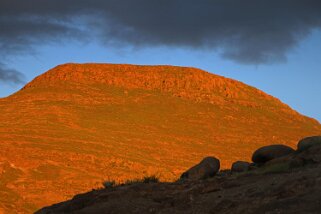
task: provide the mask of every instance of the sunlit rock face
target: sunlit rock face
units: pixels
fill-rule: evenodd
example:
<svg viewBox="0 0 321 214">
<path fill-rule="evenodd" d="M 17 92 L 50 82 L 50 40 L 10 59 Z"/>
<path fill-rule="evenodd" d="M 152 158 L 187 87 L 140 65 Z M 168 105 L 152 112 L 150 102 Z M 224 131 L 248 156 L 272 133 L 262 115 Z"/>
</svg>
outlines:
<svg viewBox="0 0 321 214">
<path fill-rule="evenodd" d="M 237 160 L 249 161 L 254 150 L 265 145 L 282 144 L 294 147 L 298 140 L 306 136 L 321 135 L 321 125 L 316 121 L 299 114 L 277 99 L 243 83 L 193 68 L 166 66 L 152 66 L 97 64 L 67 64 L 58 66 L 39 76 L 18 92 L 4 99 L 0 99 L 0 140 L 1 144 L 0 157 L 0 211 L 16 210 L 22 212 L 30 212 L 47 205 L 68 199 L 74 195 L 100 186 L 103 180 L 114 180 L 118 182 L 145 176 L 156 175 L 163 181 L 174 181 L 188 168 L 196 164 L 205 156 L 214 156 L 221 160 L 221 169 L 228 168 Z"/>
</svg>

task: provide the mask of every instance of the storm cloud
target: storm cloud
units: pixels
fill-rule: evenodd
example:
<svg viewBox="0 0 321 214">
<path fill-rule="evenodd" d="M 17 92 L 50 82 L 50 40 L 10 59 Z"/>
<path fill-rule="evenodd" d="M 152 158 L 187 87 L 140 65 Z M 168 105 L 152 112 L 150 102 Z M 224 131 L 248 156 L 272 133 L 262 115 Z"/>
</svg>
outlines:
<svg viewBox="0 0 321 214">
<path fill-rule="evenodd" d="M 0 63 L 0 81 L 8 81 L 16 84 L 20 84 L 24 83 L 24 75 L 18 71 L 17 71 L 13 69 L 7 68 L 4 64 Z"/>
<path fill-rule="evenodd" d="M 77 41 L 96 40 L 104 44 L 130 45 L 140 47 L 162 46 L 216 50 L 222 57 L 239 63 L 250 64 L 272 63 L 285 61 L 287 53 L 312 31 L 321 27 L 321 0 L 315 0 L 188 0 L 39 0 L 0 0 L 0 53 L 5 55 L 22 54 L 42 45 L 52 42 L 58 42 L 68 39 Z"/>
</svg>

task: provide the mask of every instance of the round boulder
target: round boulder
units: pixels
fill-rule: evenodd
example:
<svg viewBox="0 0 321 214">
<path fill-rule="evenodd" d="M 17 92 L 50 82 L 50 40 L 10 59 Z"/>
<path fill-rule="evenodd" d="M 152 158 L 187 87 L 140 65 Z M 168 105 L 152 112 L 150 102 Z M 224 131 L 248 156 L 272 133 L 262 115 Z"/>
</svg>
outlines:
<svg viewBox="0 0 321 214">
<path fill-rule="evenodd" d="M 252 157 L 252 161 L 255 163 L 259 164 L 263 164 L 271 160 L 285 156 L 290 154 L 294 152 L 294 151 L 295 150 L 290 147 L 283 145 L 268 145 L 270 146 L 265 146 L 258 149 L 253 153 Z"/>
<path fill-rule="evenodd" d="M 194 166 L 182 174 L 180 178 L 183 180 L 197 180 L 204 179 L 215 176 L 219 170 L 220 168 L 220 162 L 217 158 L 213 157 L 206 157 L 198 164 Z"/>
<path fill-rule="evenodd" d="M 316 145 L 321 145 L 321 136 L 311 136 L 313 137 L 308 137 L 303 139 L 299 141 L 297 147 L 297 151 L 301 152 L 306 150 L 311 147 L 318 146 Z"/>
<path fill-rule="evenodd" d="M 250 163 L 249 162 L 241 161 L 237 161 L 233 163 L 231 169 L 232 173 L 236 172 L 236 173 L 240 172 L 244 172 L 249 170 L 250 166 Z"/>
</svg>

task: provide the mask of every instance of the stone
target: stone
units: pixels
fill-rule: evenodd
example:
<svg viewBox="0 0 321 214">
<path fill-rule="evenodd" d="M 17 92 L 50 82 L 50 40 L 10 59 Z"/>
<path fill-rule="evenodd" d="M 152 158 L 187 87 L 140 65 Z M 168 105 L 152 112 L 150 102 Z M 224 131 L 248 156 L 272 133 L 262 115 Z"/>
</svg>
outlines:
<svg viewBox="0 0 321 214">
<path fill-rule="evenodd" d="M 180 178 L 181 178 L 181 180 L 197 180 L 206 179 L 215 176 L 218 172 L 220 168 L 220 162 L 217 158 L 213 157 L 206 157 L 198 164 L 194 166 L 182 174 Z"/>
<path fill-rule="evenodd" d="M 259 164 L 263 164 L 271 160 L 282 157 L 286 156 L 293 153 L 295 151 L 291 147 L 283 145 L 277 144 L 279 145 L 271 145 L 262 147 L 258 149 L 253 153 L 252 157 L 252 161 L 255 163 Z"/>
<path fill-rule="evenodd" d="M 297 145 L 297 151 L 300 152 L 304 151 L 311 147 L 316 146 L 320 146 L 321 144 L 321 136 L 310 136 L 312 137 L 307 137 L 299 141 Z"/>
<path fill-rule="evenodd" d="M 237 172 L 237 173 L 239 172 L 243 172 L 248 171 L 250 167 L 250 163 L 249 162 L 241 161 L 237 161 L 233 163 L 231 169 L 232 173 Z"/>
</svg>

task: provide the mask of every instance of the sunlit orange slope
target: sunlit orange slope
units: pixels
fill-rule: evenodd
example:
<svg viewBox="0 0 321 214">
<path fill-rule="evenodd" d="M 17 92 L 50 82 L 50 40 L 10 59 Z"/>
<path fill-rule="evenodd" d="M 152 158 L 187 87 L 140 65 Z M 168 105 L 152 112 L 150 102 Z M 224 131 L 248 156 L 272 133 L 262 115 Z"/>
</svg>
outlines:
<svg viewBox="0 0 321 214">
<path fill-rule="evenodd" d="M 65 200 L 76 194 L 101 185 L 102 180 L 115 180 L 119 182 L 148 175 L 157 175 L 163 180 L 174 180 L 185 170 L 208 154 L 220 158 L 223 168 L 227 168 L 235 160 L 248 160 L 253 150 L 265 144 L 286 144 L 294 147 L 298 140 L 307 135 L 321 134 L 321 126 L 317 121 L 299 114 L 275 98 L 240 82 L 208 73 L 198 69 L 168 66 L 147 66 L 100 64 L 65 64 L 57 67 L 36 78 L 17 93 L 0 101 L 0 174 L 0 210 L 28 212 L 52 203 Z"/>
</svg>

